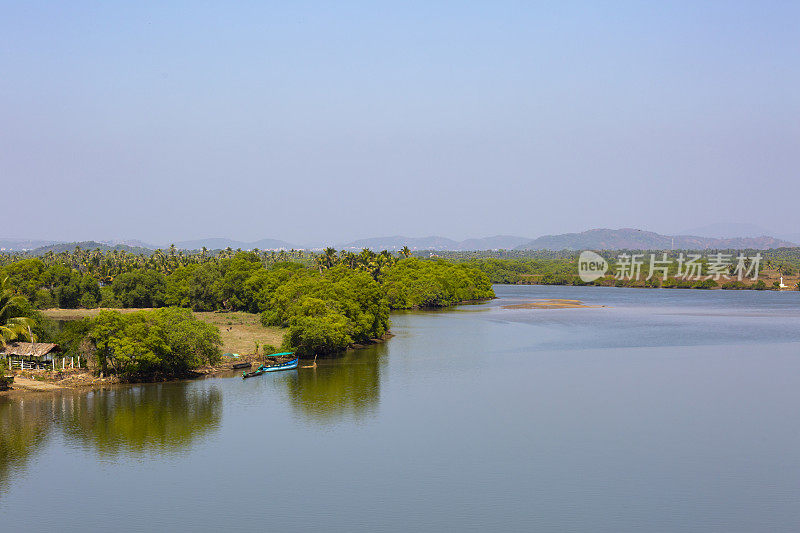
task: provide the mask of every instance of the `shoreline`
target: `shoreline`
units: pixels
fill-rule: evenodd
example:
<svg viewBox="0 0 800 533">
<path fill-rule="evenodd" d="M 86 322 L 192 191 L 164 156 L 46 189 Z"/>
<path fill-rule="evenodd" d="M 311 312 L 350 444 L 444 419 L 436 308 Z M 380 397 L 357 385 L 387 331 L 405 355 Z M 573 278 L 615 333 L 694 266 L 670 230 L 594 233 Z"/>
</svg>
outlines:
<svg viewBox="0 0 800 533">
<path fill-rule="evenodd" d="M 720 286 L 711 287 L 669 286 L 660 286 L 640 284 L 636 285 L 618 285 L 610 283 L 582 283 L 578 284 L 570 283 L 534 283 L 521 281 L 514 283 L 493 283 L 493 285 L 510 286 L 546 286 L 550 287 L 555 286 L 594 287 L 620 288 L 641 289 L 689 290 L 717 291 L 720 290 L 728 292 L 748 291 L 761 292 L 798 292 L 798 289 L 788 286 L 784 288 L 775 288 L 768 286 L 762 289 L 755 289 L 750 287 L 742 288 L 727 288 Z"/>
<path fill-rule="evenodd" d="M 134 381 L 122 380 L 114 376 L 100 377 L 93 374 L 87 369 L 76 369 L 20 371 L 13 372 L 14 381 L 9 389 L 0 391 L 0 398 L 22 398 L 30 396 L 57 393 L 65 391 L 91 391 L 115 386 L 182 381 L 211 377 L 245 369 L 233 369 L 234 364 L 251 363 L 250 368 L 267 362 L 268 356 L 253 354 L 244 354 L 237 358 L 223 357 L 221 361 L 214 365 L 206 365 L 189 371 L 182 375 L 164 376 L 154 376 Z M 50 309 L 43 312 L 52 319 L 75 320 L 96 314 L 101 309 Z M 395 335 L 389 330 L 383 336 L 360 343 L 352 343 L 342 352 L 320 356 L 325 359 L 334 359 L 349 351 L 363 349 L 373 345 L 386 342 Z M 489 298 L 464 300 L 444 307 L 417 307 L 410 309 L 401 309 L 392 311 L 409 311 L 416 310 L 449 309 L 461 305 L 484 303 L 499 298 L 494 296 Z M 224 313 L 208 312 L 203 314 L 207 316 L 220 315 L 227 318 Z M 124 312 L 134 312 L 141 309 L 129 308 L 120 311 Z M 222 324 L 217 324 L 220 329 L 230 331 L 232 327 L 227 328 Z M 301 360 L 308 360 L 312 357 L 301 357 Z M 110 309 L 117 311 L 121 309 Z"/>
<path fill-rule="evenodd" d="M 7 397 L 12 398 L 22 396 L 38 395 L 66 391 L 89 391 L 116 386 L 172 382 L 204 378 L 238 370 L 231 367 L 236 364 L 250 362 L 250 369 L 254 364 L 263 362 L 265 357 L 254 354 L 232 358 L 226 357 L 218 364 L 205 366 L 189 371 L 185 375 L 162 376 L 153 376 L 149 378 L 134 381 L 122 380 L 113 375 L 101 378 L 93 374 L 88 369 L 74 369 L 63 371 L 57 371 L 43 370 L 14 372 L 14 381 L 11 388 L 0 392 L 0 398 Z"/>
<path fill-rule="evenodd" d="M 182 375 L 164 376 L 151 376 L 146 379 L 134 381 L 121 380 L 115 376 L 97 377 L 87 369 L 82 369 L 19 371 L 13 373 L 14 381 L 11 388 L 0 392 L 0 398 L 21 398 L 71 391 L 76 392 L 86 392 L 119 386 L 130 386 L 155 383 L 165 383 L 201 379 L 251 369 L 265 363 L 278 363 L 273 357 L 256 354 L 248 354 L 237 357 L 223 357 L 221 361 L 214 365 L 206 365 L 189 371 Z M 349 351 L 361 349 L 388 341 L 395 335 L 388 330 L 381 338 L 370 339 L 366 344 L 353 343 L 342 353 L 324 356 L 327 359 L 333 359 Z M 250 363 L 249 367 L 237 369 L 232 366 L 244 363 Z M 313 359 L 301 357 L 301 361 Z"/>
</svg>

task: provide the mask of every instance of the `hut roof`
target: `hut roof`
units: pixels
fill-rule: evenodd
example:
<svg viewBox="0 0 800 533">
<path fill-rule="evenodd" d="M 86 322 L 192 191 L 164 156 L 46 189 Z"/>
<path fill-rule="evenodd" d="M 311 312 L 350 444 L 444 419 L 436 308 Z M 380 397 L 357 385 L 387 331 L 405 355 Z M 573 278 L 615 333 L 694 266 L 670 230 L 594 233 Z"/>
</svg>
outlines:
<svg viewBox="0 0 800 533">
<path fill-rule="evenodd" d="M 7 344 L 4 348 L 0 348 L 0 354 L 24 357 L 41 357 L 52 352 L 60 352 L 61 348 L 57 344 L 51 343 L 38 343 L 16 342 L 12 342 Z"/>
</svg>

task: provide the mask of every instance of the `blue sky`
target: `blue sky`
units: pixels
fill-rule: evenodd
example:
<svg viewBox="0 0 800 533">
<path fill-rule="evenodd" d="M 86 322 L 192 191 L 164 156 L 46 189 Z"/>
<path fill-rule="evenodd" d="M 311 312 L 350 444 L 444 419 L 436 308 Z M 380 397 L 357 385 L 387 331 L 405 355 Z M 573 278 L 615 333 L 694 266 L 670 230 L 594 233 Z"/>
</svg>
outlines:
<svg viewBox="0 0 800 533">
<path fill-rule="evenodd" d="M 666 232 L 718 222 L 749 222 L 789 234 L 800 230 L 800 119 L 800 4 L 792 2 L 498 2 L 344 3 L 85 2 L 55 3 L 3 2 L 0 32 L 0 183 L 7 194 L 0 236 L 67 240 L 133 238 L 159 243 L 214 235 L 246 240 L 273 237 L 300 243 L 396 234 L 465 237 L 505 233 L 531 236 L 600 227 L 635 227 Z"/>
</svg>

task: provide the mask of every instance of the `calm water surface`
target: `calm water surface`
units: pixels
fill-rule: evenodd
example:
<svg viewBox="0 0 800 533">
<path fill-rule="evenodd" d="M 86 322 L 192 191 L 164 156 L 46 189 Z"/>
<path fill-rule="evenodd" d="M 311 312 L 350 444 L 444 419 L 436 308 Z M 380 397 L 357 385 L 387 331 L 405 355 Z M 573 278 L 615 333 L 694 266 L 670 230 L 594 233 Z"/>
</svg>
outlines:
<svg viewBox="0 0 800 533">
<path fill-rule="evenodd" d="M 603 531 L 799 531 L 800 519 L 800 292 L 701 291 L 499 286 L 497 301 L 445 311 L 393 314 L 393 340 L 308 369 L 244 380 L 234 377 L 0 401 L 0 529 L 10 531 L 161 530 L 186 531 L 239 530 L 404 531 L 414 530 Z M 503 309 L 536 298 L 574 298 L 602 308 L 550 310 Z"/>
</svg>

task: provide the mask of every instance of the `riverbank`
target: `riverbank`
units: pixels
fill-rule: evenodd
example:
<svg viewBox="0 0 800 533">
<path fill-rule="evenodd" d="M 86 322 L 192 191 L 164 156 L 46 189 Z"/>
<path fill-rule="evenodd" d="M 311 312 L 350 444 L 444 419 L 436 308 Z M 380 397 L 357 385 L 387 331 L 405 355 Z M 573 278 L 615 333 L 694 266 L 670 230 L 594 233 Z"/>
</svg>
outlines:
<svg viewBox="0 0 800 533">
<path fill-rule="evenodd" d="M 761 277 L 756 281 L 749 280 L 740 282 L 735 279 L 727 279 L 721 278 L 719 280 L 707 279 L 705 275 L 698 280 L 687 281 L 676 278 L 668 278 L 665 282 L 660 279 L 648 280 L 645 275 L 638 279 L 625 279 L 621 280 L 607 276 L 588 283 L 583 281 L 577 276 L 553 277 L 548 275 L 530 274 L 522 274 L 516 282 L 496 283 L 503 285 L 531 285 L 554 286 L 564 285 L 585 286 L 595 286 L 625 288 L 717 290 L 797 291 L 800 280 L 797 276 L 783 277 L 784 287 L 780 287 L 781 275 L 769 274 Z"/>
<path fill-rule="evenodd" d="M 69 390 L 85 391 L 106 388 L 110 386 L 190 380 L 225 374 L 235 371 L 240 372 L 256 368 L 263 364 L 268 366 L 285 362 L 286 357 L 282 359 L 266 355 L 253 353 L 235 356 L 223 356 L 217 364 L 198 367 L 181 375 L 156 375 L 136 381 L 122 380 L 115 376 L 98 376 L 84 368 L 57 370 L 46 370 L 42 369 L 18 371 L 13 372 L 14 380 L 9 390 L 0 391 L 0 397 L 19 398 L 47 393 L 57 393 Z M 351 345 L 344 353 L 387 341 L 395 335 L 388 331 L 383 337 L 371 339 L 368 343 Z M 61 311 L 93 311 L 91 310 L 57 310 Z M 250 364 L 246 367 L 233 368 L 243 364 Z"/>
<path fill-rule="evenodd" d="M 0 397 L 14 397 L 25 395 L 57 392 L 67 390 L 89 390 L 122 384 L 154 383 L 159 382 L 178 381 L 212 376 L 237 370 L 234 366 L 249 363 L 250 366 L 240 369 L 245 370 L 256 367 L 262 364 L 273 364 L 272 358 L 258 354 L 250 354 L 237 357 L 223 357 L 221 361 L 214 365 L 207 365 L 189 371 L 182 375 L 169 376 L 165 375 L 155 375 L 135 382 L 122 380 L 115 376 L 97 376 L 86 369 L 44 370 L 27 370 L 14 372 L 14 381 L 10 390 L 0 391 Z"/>
</svg>

